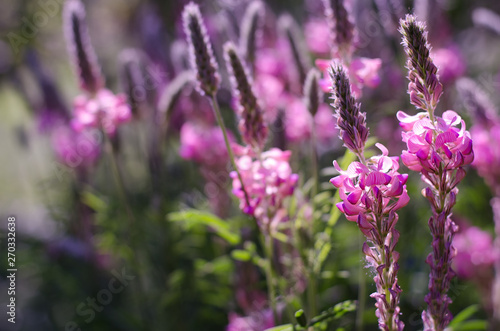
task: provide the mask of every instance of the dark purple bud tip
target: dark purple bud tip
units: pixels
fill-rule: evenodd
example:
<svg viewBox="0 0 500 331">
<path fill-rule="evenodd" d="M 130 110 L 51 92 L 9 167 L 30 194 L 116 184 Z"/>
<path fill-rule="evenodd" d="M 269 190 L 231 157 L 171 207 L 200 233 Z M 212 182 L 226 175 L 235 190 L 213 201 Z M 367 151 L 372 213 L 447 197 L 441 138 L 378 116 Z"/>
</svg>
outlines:
<svg viewBox="0 0 500 331">
<path fill-rule="evenodd" d="M 312 115 L 315 116 L 318 110 L 321 98 L 322 97 L 320 88 L 319 87 L 319 83 L 320 75 L 319 71 L 313 68 L 308 73 L 305 81 L 303 95 L 304 93 L 304 100 L 307 108 Z"/>
<path fill-rule="evenodd" d="M 264 9 L 263 4 L 259 1 L 252 1 L 248 6 L 243 17 L 241 30 L 240 37 L 240 49 L 242 54 L 249 63 L 253 63 L 255 59 L 255 55 L 257 46 L 262 33 L 262 24 L 264 13 Z"/>
<path fill-rule="evenodd" d="M 69 0 L 64 4 L 63 21 L 64 32 L 68 50 L 79 77 L 79 83 L 81 89 L 91 93 L 95 93 L 104 86 L 104 81 L 99 68 L 96 55 L 91 43 L 85 17 L 86 17 L 85 10 L 80 0 Z"/>
<path fill-rule="evenodd" d="M 436 106 L 442 93 L 442 85 L 439 80 L 437 75 L 438 71 L 430 56 L 430 52 L 431 48 L 427 39 L 427 32 L 425 29 L 425 24 L 416 20 L 415 16 L 411 15 L 406 15 L 405 20 L 401 19 L 399 31 L 403 36 L 402 41 L 407 57 L 408 78 L 410 82 L 408 92 L 411 97 L 411 103 L 417 107 L 428 111 L 432 113 Z"/>
<path fill-rule="evenodd" d="M 183 13 L 183 18 L 184 28 L 189 46 L 189 51 L 192 68 L 195 70 L 198 84 L 197 88 L 201 94 L 205 94 L 209 96 L 214 96 L 218 89 L 220 82 L 220 78 L 218 72 L 218 68 L 208 36 L 198 5 L 191 2 L 185 6 Z"/>
<path fill-rule="evenodd" d="M 233 96 L 238 100 L 238 113 L 240 117 L 240 123 L 239 127 L 244 141 L 248 144 L 255 148 L 262 148 L 267 138 L 268 131 L 262 116 L 262 111 L 252 88 L 252 82 L 245 65 L 242 60 L 234 44 L 228 41 L 224 46 L 224 56 L 230 77 L 233 90 Z"/>
<path fill-rule="evenodd" d="M 335 115 L 337 118 L 337 125 L 339 129 L 339 136 L 344 142 L 345 146 L 355 153 L 359 154 L 363 153 L 364 148 L 368 135 L 369 131 L 366 125 L 366 114 L 360 112 L 360 105 L 356 101 L 352 93 L 351 86 L 347 73 L 340 63 L 333 63 L 330 69 L 330 75 L 332 83 L 332 98 L 334 102 L 332 105 L 336 112 Z"/>
</svg>

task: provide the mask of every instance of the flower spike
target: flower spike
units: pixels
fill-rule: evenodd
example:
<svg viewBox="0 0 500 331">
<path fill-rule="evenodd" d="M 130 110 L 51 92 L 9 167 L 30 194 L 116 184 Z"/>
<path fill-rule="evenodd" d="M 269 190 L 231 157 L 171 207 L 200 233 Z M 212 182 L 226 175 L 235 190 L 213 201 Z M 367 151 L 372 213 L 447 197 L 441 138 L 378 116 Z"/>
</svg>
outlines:
<svg viewBox="0 0 500 331">
<path fill-rule="evenodd" d="M 192 67 L 195 71 L 198 84 L 197 88 L 200 93 L 210 96 L 214 96 L 218 89 L 220 82 L 220 77 L 218 73 L 218 66 L 214 56 L 213 51 L 198 5 L 191 2 L 184 7 L 183 15 L 184 29 L 188 38 L 189 50 L 189 54 Z"/>
</svg>

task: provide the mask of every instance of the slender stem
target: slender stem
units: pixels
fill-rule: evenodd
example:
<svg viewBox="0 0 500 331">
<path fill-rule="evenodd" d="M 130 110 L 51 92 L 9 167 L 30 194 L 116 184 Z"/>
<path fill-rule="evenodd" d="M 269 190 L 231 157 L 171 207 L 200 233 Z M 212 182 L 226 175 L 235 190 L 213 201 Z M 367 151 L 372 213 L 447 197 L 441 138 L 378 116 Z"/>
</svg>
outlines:
<svg viewBox="0 0 500 331">
<path fill-rule="evenodd" d="M 359 263 L 359 281 L 358 304 L 358 308 L 356 312 L 356 331 L 363 331 L 363 317 L 366 304 L 366 280 L 364 274 L 364 265 Z M 359 246 L 362 247 L 363 241 L 364 236 L 360 233 L 358 235 Z M 365 254 L 361 253 L 363 259 Z M 362 251 L 362 249 L 359 250 Z"/>
<path fill-rule="evenodd" d="M 276 300 L 276 291 L 274 281 L 273 254 L 274 255 L 273 243 L 273 239 L 269 231 L 267 234 L 263 234 L 264 236 L 264 244 L 267 261 L 268 262 L 265 269 L 266 275 L 266 280 L 268 288 L 269 298 L 270 305 L 273 313 L 274 324 L 277 325 L 278 321 L 278 316 Z"/>
<path fill-rule="evenodd" d="M 313 213 L 313 221 L 315 221 L 314 215 L 316 210 L 315 198 L 318 193 L 319 177 L 318 175 L 319 171 L 318 162 L 318 158 L 316 146 L 316 139 L 315 134 L 313 129 L 311 136 L 311 155 L 312 161 L 313 183 L 312 191 L 311 196 L 311 201 Z M 316 289 L 317 285 L 316 280 L 316 275 L 313 267 L 310 265 L 309 279 L 307 291 L 309 308 L 309 319 L 313 318 L 317 314 L 316 299 Z"/>
<path fill-rule="evenodd" d="M 313 213 L 315 209 L 315 204 L 314 199 L 317 194 L 318 194 L 319 190 L 318 185 L 319 187 L 319 175 L 318 156 L 316 146 L 316 136 L 313 128 L 313 132 L 311 134 L 311 152 L 312 164 L 313 180 L 314 180 L 313 184 L 313 188 L 311 196 L 311 199 L 313 207 Z"/>
<path fill-rule="evenodd" d="M 113 147 L 110 139 L 104 131 L 104 142 L 105 146 L 104 147 L 106 151 L 109 156 L 110 161 L 113 175 L 118 191 L 118 193 L 127 213 L 129 220 L 129 226 L 135 223 L 135 218 L 127 200 L 125 188 L 122 176 L 121 175 L 116 158 L 115 151 Z"/>
<path fill-rule="evenodd" d="M 233 168 L 237 174 L 239 180 L 241 185 L 242 190 L 244 194 L 246 202 L 248 207 L 250 207 L 250 200 L 246 190 L 244 186 L 244 181 L 243 183 L 242 177 L 236 165 L 235 159 L 229 140 L 227 133 L 227 130 L 224 123 L 216 97 L 214 95 L 210 97 L 211 102 L 216 118 L 217 122 L 223 133 L 225 143 L 231 163 Z"/>
</svg>

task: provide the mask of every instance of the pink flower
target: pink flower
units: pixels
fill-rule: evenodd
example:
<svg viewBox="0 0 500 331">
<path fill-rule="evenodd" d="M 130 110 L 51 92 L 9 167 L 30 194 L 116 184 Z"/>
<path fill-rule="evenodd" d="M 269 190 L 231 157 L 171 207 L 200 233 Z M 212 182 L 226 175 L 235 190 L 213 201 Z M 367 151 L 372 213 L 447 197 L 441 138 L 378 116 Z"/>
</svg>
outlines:
<svg viewBox="0 0 500 331">
<path fill-rule="evenodd" d="M 399 168 L 398 157 L 388 157 L 388 150 L 381 144 L 377 143 L 376 146 L 382 151 L 382 155 L 376 155 L 367 160 L 365 165 L 360 162 L 354 162 L 350 164 L 347 170 L 343 171 L 335 160 L 334 166 L 340 175 L 331 179 L 331 183 L 339 189 L 340 198 L 344 201 L 336 205 L 340 211 L 345 214 L 347 219 L 351 221 L 358 221 L 361 230 L 366 234 L 364 230 L 369 230 L 368 227 L 361 223 L 357 216 L 362 215 L 364 221 L 372 221 L 376 215 L 388 214 L 405 206 L 409 201 L 409 197 L 406 191 L 406 182 L 409 175 L 401 174 L 397 171 Z"/>
<path fill-rule="evenodd" d="M 246 213 L 255 216 L 261 226 L 272 224 L 276 224 L 286 219 L 287 215 L 287 211 L 283 209 L 284 199 L 292 195 L 297 184 L 298 179 L 298 175 L 293 173 L 289 163 L 291 155 L 291 151 L 282 151 L 276 147 L 264 152 L 257 158 L 250 149 L 239 146 L 235 146 L 235 153 L 239 155 L 236 161 L 236 164 L 241 175 L 246 192 L 248 196 L 250 205 L 248 205 L 237 174 L 234 170 L 230 175 L 233 180 L 233 194 L 240 199 L 240 209 Z"/>
<path fill-rule="evenodd" d="M 311 52 L 315 53 L 319 55 L 327 55 L 331 52 L 330 43 L 330 28 L 328 25 L 327 21 L 322 19 L 323 20 L 312 20 L 308 21 L 305 25 L 305 33 L 306 41 L 307 45 Z"/>
<path fill-rule="evenodd" d="M 108 135 L 113 135 L 120 124 L 127 122 L 131 119 L 131 112 L 130 108 L 126 102 L 126 97 L 123 93 L 115 95 L 110 91 L 106 89 L 100 89 L 93 98 L 86 94 L 78 95 L 74 101 L 74 117 L 72 121 L 72 125 L 75 130 L 81 131 L 85 128 L 102 128 Z"/>
<path fill-rule="evenodd" d="M 62 163 L 69 167 L 73 168 L 88 167 L 93 165 L 97 160 L 100 154 L 100 136 L 98 132 L 94 130 L 89 130 L 78 132 L 69 127 L 64 126 L 60 126 L 52 132 L 52 145 L 58 159 Z"/>
<path fill-rule="evenodd" d="M 327 143 L 331 141 L 334 137 L 338 136 L 338 132 L 336 122 L 337 122 L 329 106 L 325 104 L 321 104 L 314 118 L 314 128 L 316 136 L 319 142 L 323 143 Z"/>
<path fill-rule="evenodd" d="M 263 117 L 266 123 L 272 123 L 276 120 L 278 113 L 279 108 L 282 102 L 285 95 L 284 90 L 284 85 L 283 81 L 274 76 L 267 74 L 257 74 L 254 84 L 256 94 L 260 100 L 263 112 Z"/>
<path fill-rule="evenodd" d="M 468 279 L 478 277 L 492 271 L 493 265 L 499 255 L 493 247 L 492 235 L 476 227 L 472 226 L 456 234 L 453 241 L 453 246 L 457 249 L 457 254 L 454 260 L 453 259 L 455 269 L 460 277 L 466 278 Z"/>
<path fill-rule="evenodd" d="M 458 114 L 453 111 L 449 110 L 444 112 L 442 117 L 437 117 L 433 123 L 426 113 L 422 112 L 412 116 L 408 115 L 400 110 L 397 114 L 397 117 L 400 122 L 401 127 L 406 131 L 402 135 L 403 140 L 407 145 L 407 150 L 402 152 L 402 162 L 410 169 L 419 172 L 423 170 L 433 173 L 437 173 L 442 162 L 445 170 L 452 170 L 471 163 L 475 157 L 472 148 L 472 141 L 469 132 L 465 130 L 465 123 Z M 456 127 L 460 124 L 460 128 Z"/>
<path fill-rule="evenodd" d="M 441 48 L 436 50 L 432 52 L 432 56 L 434 63 L 439 70 L 439 78 L 443 83 L 447 83 L 452 82 L 464 74 L 466 70 L 466 64 L 460 51 L 458 47 L 454 45 L 446 48 Z"/>
<path fill-rule="evenodd" d="M 181 127 L 180 138 L 180 156 L 185 159 L 194 161 L 202 165 L 212 169 L 215 168 L 225 167 L 229 159 L 227 150 L 225 144 L 223 134 L 220 128 L 216 126 L 212 126 L 199 123 L 187 122 Z M 233 140 L 232 135 L 229 135 L 230 140 Z"/>
<path fill-rule="evenodd" d="M 303 141 L 311 137 L 312 123 L 313 119 L 310 113 L 307 109 L 302 99 L 293 96 L 289 96 L 285 112 L 284 121 L 284 126 L 287 139 L 291 142 L 298 142 Z"/>
<path fill-rule="evenodd" d="M 356 98 L 360 98 L 362 95 L 362 90 L 364 86 L 375 88 L 380 84 L 380 80 L 379 71 L 382 64 L 382 60 L 378 58 L 373 59 L 365 58 L 354 58 L 347 69 L 351 86 L 352 92 Z M 324 92 L 329 92 L 332 85 L 328 71 L 332 61 L 323 59 L 316 59 L 316 66 L 323 72 L 324 78 L 320 80 L 320 86 Z"/>
<path fill-rule="evenodd" d="M 470 132 L 474 142 L 475 158 L 472 164 L 477 170 L 480 175 L 487 180 L 488 184 L 494 188 L 500 184 L 500 146 L 494 142 L 500 141 L 500 120 L 495 119 L 495 120 L 490 121 L 488 126 L 480 124 L 477 124 L 472 127 Z"/>
<path fill-rule="evenodd" d="M 241 316 L 235 313 L 229 313 L 229 323 L 226 328 L 226 331 L 260 331 L 265 330 L 274 326 L 273 315 L 272 311 L 269 309 L 265 309 L 267 310 L 256 311 L 247 316 Z"/>
</svg>

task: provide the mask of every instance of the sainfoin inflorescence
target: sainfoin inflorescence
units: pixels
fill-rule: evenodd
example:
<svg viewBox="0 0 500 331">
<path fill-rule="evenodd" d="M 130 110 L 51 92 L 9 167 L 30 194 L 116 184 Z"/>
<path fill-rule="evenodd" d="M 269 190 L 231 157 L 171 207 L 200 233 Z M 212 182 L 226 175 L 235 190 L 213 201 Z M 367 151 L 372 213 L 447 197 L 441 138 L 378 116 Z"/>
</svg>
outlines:
<svg viewBox="0 0 500 331">
<path fill-rule="evenodd" d="M 347 74 L 340 64 L 334 64 L 330 70 L 332 85 L 332 97 L 335 101 L 333 105 L 336 112 L 337 124 L 340 131 L 340 138 L 344 141 L 344 145 L 356 155 L 359 161 L 352 162 L 346 170 L 341 169 L 336 160 L 333 164 L 340 175 L 331 179 L 331 183 L 338 188 L 342 202 L 337 204 L 338 209 L 351 221 L 355 221 L 367 240 L 363 245 L 363 252 L 370 268 L 375 274 L 374 280 L 378 291 L 371 295 L 376 301 L 378 322 L 380 330 L 403 330 L 404 324 L 400 318 L 399 298 L 402 291 L 398 283 L 397 277 L 399 253 L 394 250 L 399 238 L 399 232 L 395 229 L 398 219 L 397 210 L 405 206 L 409 200 L 406 188 L 407 175 L 398 173 L 399 166 L 398 157 L 389 157 L 387 149 L 381 144 L 376 144 L 382 154 L 365 159 L 365 146 L 368 135 L 368 129 L 366 125 L 366 114 L 360 111 L 360 107 L 353 95 Z"/>
<path fill-rule="evenodd" d="M 400 31 L 403 36 L 403 44 L 407 57 L 410 103 L 426 111 L 411 116 L 399 111 L 397 116 L 404 131 L 402 137 L 408 148 L 402 154 L 402 161 L 410 169 L 421 173 L 422 181 L 427 184 L 422 193 L 431 203 L 432 216 L 429 220 L 429 228 L 432 235 L 432 252 L 425 261 L 430 265 L 429 293 L 424 297 L 429 307 L 422 314 L 425 330 L 443 330 L 453 318 L 448 307 L 451 300 L 447 294 L 454 272 L 451 267 L 451 261 L 455 253 L 452 243 L 453 237 L 458 228 L 451 218 L 452 208 L 456 202 L 458 191 L 457 185 L 465 176 L 464 166 L 472 163 L 474 156 L 471 136 L 466 129 L 465 123 L 457 113 L 449 109 L 439 116 L 434 113 L 443 90 L 438 77 L 438 70 L 432 61 L 425 26 L 410 15 L 401 21 Z"/>
</svg>

